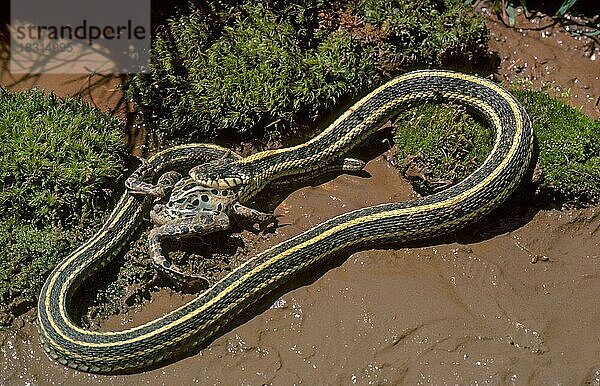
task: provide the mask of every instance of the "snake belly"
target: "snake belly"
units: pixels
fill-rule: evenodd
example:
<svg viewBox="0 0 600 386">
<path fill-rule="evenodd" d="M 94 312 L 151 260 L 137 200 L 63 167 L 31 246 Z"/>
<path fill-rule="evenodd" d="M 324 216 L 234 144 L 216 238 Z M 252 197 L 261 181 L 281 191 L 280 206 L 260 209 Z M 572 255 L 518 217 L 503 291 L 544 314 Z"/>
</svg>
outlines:
<svg viewBox="0 0 600 386">
<path fill-rule="evenodd" d="M 464 180 L 438 193 L 409 202 L 389 203 L 363 208 L 334 217 L 253 257 L 187 304 L 159 318 L 140 326 L 117 332 L 88 331 L 76 325 L 68 314 L 69 300 L 77 286 L 99 266 L 105 265 L 122 245 L 143 211 L 133 198 L 124 196 L 103 228 L 87 242 L 61 262 L 48 278 L 41 292 L 38 309 L 40 336 L 49 355 L 64 365 L 84 371 L 101 373 L 134 372 L 158 364 L 208 342 L 217 331 L 249 306 L 299 272 L 310 268 L 337 254 L 431 237 L 456 230 L 488 213 L 508 197 L 520 182 L 528 167 L 532 155 L 533 131 L 527 113 L 511 94 L 493 82 L 474 76 L 443 70 L 421 70 L 404 74 L 379 87 L 360 100 L 319 135 L 307 142 L 294 147 L 262 152 L 233 162 L 246 169 L 252 177 L 239 191 L 247 197 L 254 195 L 271 181 L 321 168 L 360 143 L 394 115 L 406 109 L 428 101 L 458 103 L 480 116 L 494 133 L 493 149 L 481 166 Z"/>
</svg>

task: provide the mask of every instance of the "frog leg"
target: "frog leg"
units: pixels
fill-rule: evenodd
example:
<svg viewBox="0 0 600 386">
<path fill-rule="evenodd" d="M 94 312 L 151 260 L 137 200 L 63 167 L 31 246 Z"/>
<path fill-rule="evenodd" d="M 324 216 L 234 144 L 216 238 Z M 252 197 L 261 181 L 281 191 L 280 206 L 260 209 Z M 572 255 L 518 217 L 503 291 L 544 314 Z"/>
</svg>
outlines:
<svg viewBox="0 0 600 386">
<path fill-rule="evenodd" d="M 150 257 L 157 269 L 165 274 L 178 285 L 186 287 L 192 287 L 196 286 L 201 282 L 208 283 L 208 279 L 203 276 L 185 273 L 181 268 L 167 259 L 163 252 L 161 242 L 163 238 L 180 238 L 195 237 L 219 231 L 226 230 L 229 226 L 229 218 L 224 212 L 209 211 L 200 213 L 197 217 L 183 219 L 174 224 L 166 224 L 152 229 L 149 234 L 149 251 Z"/>
<path fill-rule="evenodd" d="M 144 179 L 145 174 L 149 171 L 149 163 L 146 158 L 138 157 L 140 164 L 127 179 L 125 183 L 126 187 L 129 189 L 135 190 L 135 186 L 137 182 L 139 182 Z"/>
<path fill-rule="evenodd" d="M 126 188 L 130 194 L 151 195 L 157 196 L 156 186 L 150 183 L 144 181 L 144 177 L 149 169 L 149 165 L 148 161 L 144 158 L 140 158 L 141 163 L 139 167 L 126 179 L 125 184 Z"/>
<path fill-rule="evenodd" d="M 158 191 L 159 195 L 156 197 L 164 197 L 169 195 L 177 182 L 182 179 L 181 173 L 174 171 L 168 171 L 161 175 L 158 180 L 156 187 Z M 155 196 L 155 194 L 151 194 Z"/>
<path fill-rule="evenodd" d="M 259 231 L 264 231 L 271 226 L 276 226 L 278 221 L 277 218 L 278 216 L 274 214 L 261 212 L 255 209 L 247 207 L 238 202 L 234 202 L 232 206 L 230 211 L 231 213 L 237 221 L 245 222 L 259 225 Z"/>
<path fill-rule="evenodd" d="M 156 185 L 143 180 L 143 177 L 146 172 L 148 167 L 148 162 L 142 158 L 142 165 L 125 181 L 125 185 L 130 194 L 145 195 L 153 196 L 159 198 L 168 195 L 168 191 L 172 189 L 176 182 L 182 178 L 181 174 L 175 171 L 170 171 L 163 173 L 158 180 Z"/>
</svg>

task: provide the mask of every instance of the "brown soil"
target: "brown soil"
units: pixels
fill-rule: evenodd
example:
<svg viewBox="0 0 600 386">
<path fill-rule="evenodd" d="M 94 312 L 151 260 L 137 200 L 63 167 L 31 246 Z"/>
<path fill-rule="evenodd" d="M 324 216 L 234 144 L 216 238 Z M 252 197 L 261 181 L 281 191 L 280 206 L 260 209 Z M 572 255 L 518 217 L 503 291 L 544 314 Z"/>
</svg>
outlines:
<svg viewBox="0 0 600 386">
<path fill-rule="evenodd" d="M 600 384 L 600 309 L 596 304 L 600 286 L 600 207 L 562 211 L 516 199 L 479 224 L 459 234 L 421 246 L 391 250 L 371 250 L 354 254 L 337 266 L 295 283 L 265 310 L 220 336 L 205 349 L 178 362 L 141 374 L 122 376 L 97 376 L 72 371 L 48 359 L 40 346 L 32 312 L 18 321 L 22 324 L 0 335 L 0 383 L 33 384 L 59 383 L 68 384 L 248 384 L 440 384 L 444 383 L 539 384 Z M 243 235 L 252 251 L 261 250 L 337 214 L 357 208 L 392 200 L 410 200 L 415 194 L 383 154 L 366 165 L 371 177 L 342 175 L 320 186 L 302 188 L 289 195 L 275 210 L 283 225 L 271 236 Z M 569 102 L 598 118 L 592 99 L 600 97 L 600 69 L 587 53 L 554 43 L 537 33 L 520 34 L 490 19 L 489 26 L 500 41 L 491 43 L 501 58 L 508 56 L 507 61 L 546 57 L 545 65 L 558 70 L 541 73 L 537 80 L 567 88 L 571 79 L 580 79 L 591 98 L 575 98 L 573 90 Z M 151 301 L 104 323 L 102 329 L 122 329 L 155 318 L 191 298 L 166 289 L 152 295 Z M 500 74 L 512 81 L 528 74 L 503 61 Z"/>
<path fill-rule="evenodd" d="M 61 97 L 72 96 L 80 96 L 93 105 L 104 111 L 108 110 L 123 118 L 132 107 L 126 102 L 121 87 L 126 79 L 126 75 L 70 74 L 14 74 L 9 71 L 7 46 L 0 46 L 0 80 L 0 85 L 14 91 L 19 91 L 32 88 L 42 89 Z"/>
<path fill-rule="evenodd" d="M 593 37 L 573 35 L 551 18 L 542 14 L 536 13 L 527 18 L 519 7 L 516 18 L 515 28 L 508 28 L 492 13 L 490 4 L 484 2 L 479 10 L 487 19 L 487 24 L 491 31 L 491 38 L 489 44 L 491 51 L 497 52 L 500 62 L 498 78 L 510 84 L 543 90 L 571 105 L 582 110 L 585 114 L 595 119 L 600 119 L 600 36 Z M 571 31 L 585 31 L 584 27 L 568 26 Z M 573 15 L 570 19 L 574 21 L 583 21 Z"/>
</svg>

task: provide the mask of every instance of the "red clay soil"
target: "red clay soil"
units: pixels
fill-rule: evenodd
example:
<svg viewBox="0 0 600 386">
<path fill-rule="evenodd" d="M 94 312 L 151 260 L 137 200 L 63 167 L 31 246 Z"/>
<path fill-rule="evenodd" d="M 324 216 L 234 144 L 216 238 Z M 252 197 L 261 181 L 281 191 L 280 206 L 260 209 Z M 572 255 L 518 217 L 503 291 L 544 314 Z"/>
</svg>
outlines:
<svg viewBox="0 0 600 386">
<path fill-rule="evenodd" d="M 201 352 L 163 367 L 142 374 L 111 376 L 91 375 L 69 370 L 47 358 L 40 346 L 32 313 L 19 320 L 20 325 L 1 334 L 0 382 L 18 384 L 156 384 L 175 385 L 196 383 L 205 384 L 407 384 L 480 383 L 503 384 L 600 384 L 600 310 L 597 299 L 600 289 L 600 207 L 562 211 L 516 200 L 469 230 L 423 246 L 385 250 L 371 250 L 353 254 L 339 265 L 315 274 L 298 283 L 249 320 L 223 334 Z M 306 187 L 293 192 L 275 209 L 283 225 L 271 236 L 243 235 L 257 252 L 333 216 L 360 207 L 393 200 L 409 200 L 415 196 L 407 183 L 382 155 L 367 164 L 371 178 L 344 175 L 316 187 Z M 557 70 L 541 72 L 534 82 L 545 82 L 564 90 L 571 87 L 569 103 L 598 118 L 593 101 L 600 96 L 600 64 L 587 53 L 555 42 L 536 33 L 521 34 L 490 19 L 488 24 L 496 38 L 490 45 L 503 59 L 499 75 L 513 81 L 546 66 Z M 126 328 L 159 316 L 191 298 L 165 289 L 153 294 L 152 300 L 104 323 L 103 329 Z M 528 64 L 527 70 L 515 71 L 511 61 Z M 531 58 L 545 58 L 534 66 Z"/>
</svg>

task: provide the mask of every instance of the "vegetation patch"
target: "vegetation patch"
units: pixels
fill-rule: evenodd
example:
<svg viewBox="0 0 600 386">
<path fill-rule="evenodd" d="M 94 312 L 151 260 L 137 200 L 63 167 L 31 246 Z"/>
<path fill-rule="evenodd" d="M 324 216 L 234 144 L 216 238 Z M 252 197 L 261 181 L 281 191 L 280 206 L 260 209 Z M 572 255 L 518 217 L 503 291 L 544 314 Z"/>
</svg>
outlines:
<svg viewBox="0 0 600 386">
<path fill-rule="evenodd" d="M 532 91 L 512 90 L 513 94 L 520 100 L 530 115 L 534 128 L 539 148 L 539 164 L 543 173 L 540 188 L 547 193 L 569 201 L 599 203 L 600 199 L 600 120 L 593 120 L 577 110 L 566 105 L 560 101 L 543 93 Z"/>
<path fill-rule="evenodd" d="M 121 175 L 123 150 L 120 121 L 88 105 L 79 99 L 61 99 L 35 90 L 19 93 L 12 93 L 0 88 L 0 312 L 0 317 L 5 323 L 10 321 L 7 312 L 24 311 L 35 302 L 44 279 L 57 262 L 97 227 L 100 211 L 110 199 L 109 183 Z"/>
<path fill-rule="evenodd" d="M 474 171 L 480 165 L 491 150 L 492 136 L 488 129 L 458 106 L 439 106 L 431 104 L 427 104 L 407 111 L 397 118 L 394 127 L 395 142 L 398 149 L 397 156 L 404 168 L 404 173 L 412 182 L 415 190 L 424 195 L 433 193 L 443 189 L 463 179 Z"/>
<path fill-rule="evenodd" d="M 356 97 L 366 89 L 371 89 L 398 70 L 416 66 L 460 63 L 485 56 L 488 34 L 481 17 L 476 16 L 458 0 L 422 0 L 411 2 L 375 0 L 358 0 L 337 2 L 320 0 L 282 2 L 265 0 L 239 2 L 227 1 L 211 3 L 203 8 L 191 8 L 171 20 L 159 31 L 153 44 L 150 74 L 138 74 L 129 83 L 128 94 L 141 108 L 148 123 L 165 142 L 182 142 L 223 136 L 267 139 L 312 126 L 342 99 Z"/>
<path fill-rule="evenodd" d="M 539 187 L 541 192 L 565 202 L 580 204 L 596 203 L 600 201 L 600 121 L 592 120 L 577 110 L 541 92 L 512 90 L 512 92 L 523 105 L 531 117 L 539 150 L 539 166 L 543 172 Z M 405 173 L 415 181 L 415 187 L 421 194 L 429 194 L 461 180 L 476 169 L 483 161 L 491 149 L 491 135 L 483 126 L 458 109 L 426 105 L 402 114 L 395 126 L 395 138 L 399 151 L 397 157 L 404 166 Z"/>
</svg>

